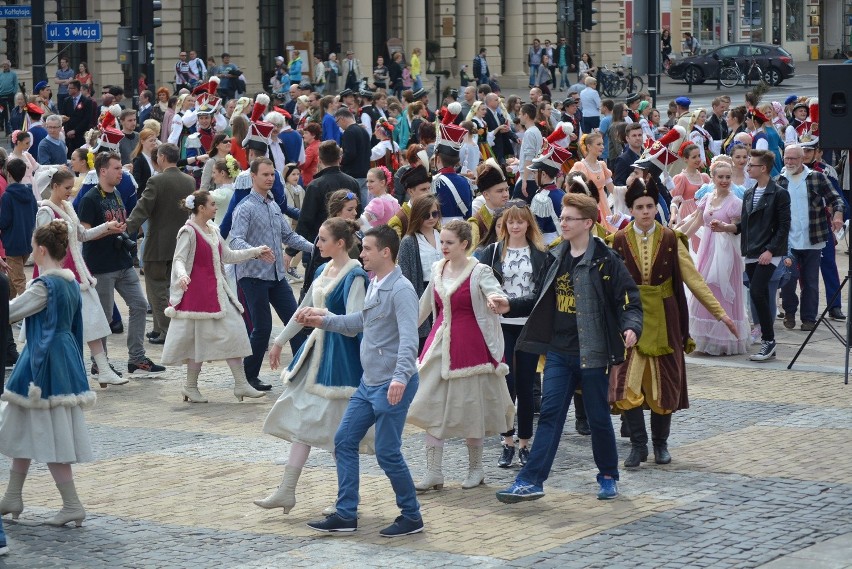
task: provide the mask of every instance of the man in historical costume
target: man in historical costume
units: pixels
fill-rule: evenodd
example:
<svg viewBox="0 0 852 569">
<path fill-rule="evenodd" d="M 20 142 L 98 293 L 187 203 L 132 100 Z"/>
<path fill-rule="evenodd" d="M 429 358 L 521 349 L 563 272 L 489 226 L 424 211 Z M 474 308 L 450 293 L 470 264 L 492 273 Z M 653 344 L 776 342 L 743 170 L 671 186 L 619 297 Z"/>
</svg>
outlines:
<svg viewBox="0 0 852 569">
<path fill-rule="evenodd" d="M 436 131 L 437 137 L 435 149 L 435 160 L 438 171 L 432 182 L 432 189 L 439 199 L 442 218 L 445 223 L 455 219 L 467 219 L 472 212 L 473 193 L 468 180 L 455 171 L 459 163 L 459 151 L 467 130 L 453 123 L 461 108 L 460 103 L 455 102 L 450 104 L 444 112 L 441 123 Z"/>
<path fill-rule="evenodd" d="M 736 336 L 736 327 L 715 298 L 694 265 L 685 236 L 661 225 L 655 219 L 659 194 L 655 181 L 635 179 L 627 190 L 626 201 L 634 220 L 611 237 L 612 248 L 624 258 L 626 267 L 639 287 L 644 317 L 643 331 L 636 346 L 630 349 L 624 364 L 615 369 L 610 382 L 610 402 L 622 413 L 629 430 L 632 448 L 623 466 L 630 468 L 637 467 L 648 458 L 648 440 L 643 410 L 647 406 L 651 411 L 651 427 L 654 455 L 656 464 L 668 464 L 671 460 L 667 445 L 673 412 L 689 407 L 684 354 L 692 351 L 695 345 L 689 334 L 689 318 L 684 283 L 702 304 Z"/>
<path fill-rule="evenodd" d="M 472 231 L 472 247 L 476 247 L 479 241 L 487 234 L 493 223 L 494 213 L 497 209 L 506 205 L 509 197 L 509 188 L 505 173 L 502 168 L 493 158 L 490 158 L 477 167 L 477 179 L 480 192 L 485 201 L 469 219 Z"/>
<path fill-rule="evenodd" d="M 419 165 L 411 168 L 402 176 L 401 181 L 403 187 L 405 191 L 409 196 L 409 200 L 403 203 L 399 212 L 388 221 L 388 226 L 395 230 L 398 236 L 402 237 L 407 233 L 409 223 L 412 204 L 421 197 L 432 193 L 430 175 L 424 166 Z"/>
</svg>

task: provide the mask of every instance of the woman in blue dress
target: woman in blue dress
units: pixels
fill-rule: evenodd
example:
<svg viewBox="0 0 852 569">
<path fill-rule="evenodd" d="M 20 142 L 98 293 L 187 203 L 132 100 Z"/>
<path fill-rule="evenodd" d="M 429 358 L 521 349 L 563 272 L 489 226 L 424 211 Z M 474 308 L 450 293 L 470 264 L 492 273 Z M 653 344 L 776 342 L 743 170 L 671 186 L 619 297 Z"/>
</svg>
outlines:
<svg viewBox="0 0 852 569">
<path fill-rule="evenodd" d="M 16 321 L 26 318 L 26 345 L 7 383 L 1 399 L 6 402 L 0 417 L 0 453 L 13 459 L 8 487 L 0 503 L 0 515 L 11 513 L 16 519 L 23 510 L 22 489 L 32 459 L 47 464 L 63 500 L 63 508 L 47 524 L 60 526 L 73 521 L 79 528 L 85 518 L 85 511 L 76 493 L 71 464 L 93 460 L 83 409 L 95 404 L 96 396 L 89 388 L 82 353 L 83 329 L 79 286 L 73 272 L 62 267 L 69 243 L 68 230 L 64 221 L 55 220 L 37 229 L 33 237 L 33 255 L 41 275 L 30 283 L 25 293 L 10 303 L 10 321 Z"/>
<path fill-rule="evenodd" d="M 349 337 L 315 328 L 282 374 L 286 387 L 267 417 L 262 431 L 290 442 L 291 446 L 282 482 L 276 491 L 264 500 L 256 500 L 255 504 L 265 509 L 282 508 L 286 514 L 295 506 L 295 487 L 312 447 L 333 451 L 335 434 L 352 394 L 359 384 L 363 372 L 360 361 L 360 336 Z M 320 228 L 316 246 L 320 255 L 332 259 L 318 268 L 315 278 L 300 307 L 326 308 L 332 314 L 349 314 L 362 311 L 368 278 L 358 261 L 350 258 L 349 253 L 359 227 L 356 222 L 339 218 L 332 218 L 325 221 Z M 278 368 L 283 345 L 303 328 L 293 316 L 275 341 L 270 353 L 271 369 Z M 372 446 L 372 434 L 362 442 L 362 450 L 369 451 Z"/>
</svg>

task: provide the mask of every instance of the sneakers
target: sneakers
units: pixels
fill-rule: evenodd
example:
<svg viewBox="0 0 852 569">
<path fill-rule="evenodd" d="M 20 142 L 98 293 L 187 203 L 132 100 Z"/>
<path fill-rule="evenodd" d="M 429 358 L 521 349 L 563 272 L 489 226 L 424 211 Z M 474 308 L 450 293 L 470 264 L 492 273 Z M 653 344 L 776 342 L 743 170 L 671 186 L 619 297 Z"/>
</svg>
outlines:
<svg viewBox="0 0 852 569">
<path fill-rule="evenodd" d="M 165 367 L 155 364 L 148 357 L 144 357 L 140 362 L 133 363 L 129 361 L 128 366 L 128 374 L 134 377 L 138 377 L 157 378 L 165 371 Z"/>
<path fill-rule="evenodd" d="M 424 526 L 422 519 L 413 520 L 401 515 L 396 518 L 394 523 L 383 529 L 379 532 L 381 536 L 391 538 L 423 532 Z"/>
<path fill-rule="evenodd" d="M 776 343 L 773 339 L 772 341 L 762 341 L 761 348 L 758 353 L 751 355 L 749 359 L 752 361 L 766 361 L 775 357 L 776 353 Z"/>
<path fill-rule="evenodd" d="M 303 279 L 298 273 L 297 269 L 295 267 L 291 267 L 287 269 L 288 281 L 291 282 L 296 283 L 304 281 Z"/>
<path fill-rule="evenodd" d="M 613 499 L 618 496 L 617 480 L 600 476 L 598 478 L 600 489 L 597 495 L 599 500 L 606 500 Z"/>
<path fill-rule="evenodd" d="M 504 490 L 497 492 L 496 496 L 498 500 L 503 503 L 516 503 L 535 500 L 541 498 L 545 495 L 541 486 L 528 483 L 520 479 L 517 479 L 511 486 Z"/>
<path fill-rule="evenodd" d="M 796 321 L 795 314 L 787 314 L 785 313 L 783 321 L 784 327 L 791 330 L 795 328 Z"/>
<path fill-rule="evenodd" d="M 502 448 L 503 448 L 501 456 L 498 461 L 498 467 L 503 468 L 509 468 L 512 464 L 514 459 L 515 451 L 515 447 L 503 444 Z"/>
<path fill-rule="evenodd" d="M 309 522 L 305 525 L 315 530 L 328 533 L 332 533 L 353 532 L 357 530 L 357 518 L 349 520 L 343 518 L 336 512 L 326 517 L 325 520 Z M 421 530 L 422 528 L 422 520 L 421 522 Z"/>
<path fill-rule="evenodd" d="M 845 321 L 847 317 L 843 313 L 841 308 L 836 307 L 829 310 L 829 316 L 832 320 Z"/>
<path fill-rule="evenodd" d="M 751 331 L 750 337 L 751 339 L 751 344 L 755 345 L 761 343 L 762 339 L 762 332 L 760 326 L 755 326 Z"/>
<path fill-rule="evenodd" d="M 530 451 L 529 447 L 522 447 L 518 449 L 518 456 L 520 464 L 522 467 L 526 465 L 529 459 Z"/>
<path fill-rule="evenodd" d="M 91 369 L 91 375 L 96 379 L 99 374 L 99 369 L 97 364 L 93 362 Z M 122 373 L 117 370 L 111 362 L 109 365 L 111 369 L 118 377 L 122 377 Z"/>
<path fill-rule="evenodd" d="M 801 323 L 800 330 L 803 331 L 811 331 L 815 330 L 816 326 L 816 322 L 808 322 L 804 321 Z"/>
</svg>

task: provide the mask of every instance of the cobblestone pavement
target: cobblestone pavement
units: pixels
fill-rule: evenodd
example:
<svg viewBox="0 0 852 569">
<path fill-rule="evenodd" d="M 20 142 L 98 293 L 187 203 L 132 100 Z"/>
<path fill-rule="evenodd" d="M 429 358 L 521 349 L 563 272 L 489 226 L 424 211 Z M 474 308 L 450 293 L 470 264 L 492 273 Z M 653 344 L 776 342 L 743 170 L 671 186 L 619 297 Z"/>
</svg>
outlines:
<svg viewBox="0 0 852 569">
<path fill-rule="evenodd" d="M 390 485 L 371 456 L 362 459 L 362 506 L 358 532 L 344 536 L 317 536 L 304 525 L 335 500 L 336 477 L 330 453 L 313 451 L 297 488 L 298 504 L 289 515 L 257 508 L 251 501 L 267 495 L 280 481 L 289 444 L 260 432 L 264 418 L 282 387 L 277 375 L 265 368 L 265 379 L 275 384 L 269 398 L 238 403 L 230 392 L 231 377 L 225 364 L 205 364 L 199 386 L 211 402 L 193 405 L 181 402 L 182 368 L 171 368 L 161 380 L 133 380 L 125 386 L 97 389 L 99 402 L 87 415 L 96 462 L 75 466 L 78 491 L 89 515 L 82 529 L 53 528 L 43 523 L 61 506 L 60 498 L 45 465 L 34 465 L 24 489 L 25 511 L 17 522 L 3 519 L 12 553 L 0 562 L 0 567 L 69 567 L 106 568 L 219 567 L 259 569 L 269 567 L 355 568 L 360 567 L 759 567 L 852 567 L 852 456 L 849 452 L 852 423 L 852 398 L 839 373 L 761 368 L 742 358 L 689 358 L 691 408 L 675 415 L 670 443 L 674 462 L 666 467 L 649 463 L 621 474 L 619 499 L 599 502 L 589 439 L 566 428 L 543 500 L 510 506 L 498 504 L 493 493 L 511 482 L 518 469 L 498 469 L 499 440 L 486 441 L 486 485 L 466 492 L 460 488 L 468 462 L 463 440 L 448 441 L 444 468 L 447 484 L 443 491 L 421 495 L 426 532 L 393 541 L 379 539 L 378 531 L 398 515 Z M 409 426 L 404 435 L 404 451 L 416 479 L 424 468 L 423 432 Z M 813 364 L 842 362 L 842 352 L 821 333 L 824 347 L 808 353 Z M 125 334 L 110 337 L 112 359 L 123 367 L 126 357 Z M 0 457 L 0 488 L 6 484 L 9 460 Z M 623 461 L 630 443 L 619 438 L 619 453 Z M 149 354 L 156 362 L 162 349 L 149 345 Z"/>
</svg>

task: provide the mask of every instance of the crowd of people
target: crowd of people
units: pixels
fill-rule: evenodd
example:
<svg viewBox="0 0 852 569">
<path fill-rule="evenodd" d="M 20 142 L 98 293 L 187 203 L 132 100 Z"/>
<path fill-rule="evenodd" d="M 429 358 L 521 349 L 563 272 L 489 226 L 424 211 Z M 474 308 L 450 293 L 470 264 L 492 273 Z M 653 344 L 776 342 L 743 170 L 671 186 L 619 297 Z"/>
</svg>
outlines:
<svg viewBox="0 0 852 569">
<path fill-rule="evenodd" d="M 665 123 L 645 92 L 620 100 L 600 99 L 589 55 L 580 57 L 575 85 L 564 77 L 576 68 L 568 46 L 531 46 L 529 100 L 502 98 L 488 79 L 484 50 L 473 65 L 478 85 L 448 90 L 436 110 L 420 80 L 418 51 L 410 59 L 410 89 L 397 52 L 386 69 L 382 58 L 366 83 L 351 52 L 312 78 L 304 77 L 299 51 L 279 60 L 272 91 L 247 98 L 226 53 L 220 66 L 183 51 L 175 68 L 176 93 L 165 87 L 141 91 L 138 108 L 124 108 L 118 88 L 107 88 L 99 105 L 63 61 L 59 107 L 53 104 L 50 84 L 40 84 L 23 106 L 24 122 L 11 126 L 11 152 L 0 152 L 0 254 L 0 295 L 10 297 L 8 322 L 0 322 L 1 356 L 15 366 L 5 386 L 0 451 L 14 460 L 0 515 L 23 513 L 22 489 L 31 460 L 48 463 L 64 504 L 51 524 L 82 523 L 86 514 L 74 488 L 71 464 L 92 459 L 83 411 L 97 399 L 86 378 L 105 388 L 139 377 L 159 377 L 167 366 L 187 366 L 180 395 L 187 403 L 204 403 L 202 362 L 225 360 L 233 374 L 235 398 L 263 398 L 273 385 L 260 380 L 265 359 L 280 372 L 285 388 L 266 418 L 262 431 L 292 443 L 280 486 L 256 505 L 288 512 L 296 506 L 295 486 L 314 446 L 336 453 L 339 498 L 312 527 L 321 531 L 354 531 L 358 524 L 358 453 L 374 453 L 395 491 L 402 515 L 381 534 L 392 538 L 424 529 L 416 493 L 443 489 L 445 439 L 465 438 L 469 462 L 462 489 L 485 483 L 488 461 L 504 469 L 520 463 L 516 482 L 496 496 L 507 503 L 541 498 L 573 400 L 577 433 L 590 436 L 601 500 L 618 496 L 619 463 L 611 413 L 621 416 L 620 434 L 632 443 L 623 467 L 634 469 L 650 459 L 644 409 L 649 409 L 654 461 L 663 465 L 673 460 L 667 446 L 674 412 L 689 408 L 685 353 L 742 356 L 757 342 L 756 362 L 774 358 L 776 313 L 788 329 L 814 330 L 822 274 L 831 318 L 843 320 L 834 245 L 849 210 L 840 178 L 819 146 L 818 102 L 805 97 L 765 103 L 753 91 L 740 106 L 721 96 L 707 109 L 695 109 L 687 96 L 671 101 Z M 425 473 L 415 484 L 401 451 L 401 432 L 407 422 L 424 430 Z M 121 371 L 109 362 L 105 339 L 126 332 L 128 365 Z M 553 101 L 547 78 L 551 66 L 562 70 L 563 101 Z M 12 323 L 26 318 L 24 349 L 19 358 Z M 486 438 L 499 436 L 503 448 L 490 459 L 483 456 Z M 164 345 L 160 364 L 146 355 L 146 342 Z M 271 344 L 272 308 L 286 326 Z M 116 291 L 129 309 L 123 316 L 114 303 Z M 283 362 L 283 344 L 289 343 L 293 358 Z M 84 361 L 84 341 L 92 358 L 91 369 Z M 28 285 L 25 266 L 36 263 Z"/>
</svg>

